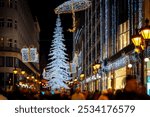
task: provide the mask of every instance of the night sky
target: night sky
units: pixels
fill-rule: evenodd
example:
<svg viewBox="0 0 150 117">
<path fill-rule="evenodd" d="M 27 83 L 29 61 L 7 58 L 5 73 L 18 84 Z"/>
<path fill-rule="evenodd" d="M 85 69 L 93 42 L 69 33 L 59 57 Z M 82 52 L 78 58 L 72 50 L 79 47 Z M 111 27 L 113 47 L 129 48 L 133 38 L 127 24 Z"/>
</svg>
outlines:
<svg viewBox="0 0 150 117">
<path fill-rule="evenodd" d="M 29 6 L 34 17 L 35 15 L 38 19 L 41 31 L 40 34 L 40 49 L 41 53 L 40 56 L 44 56 L 43 55 L 47 58 L 46 59 L 48 58 L 47 54 L 48 55 L 50 49 L 51 41 L 53 38 L 53 32 L 55 27 L 56 19 L 57 15 L 54 13 L 54 9 L 61 4 L 67 0 L 28 0 Z M 68 32 L 67 29 L 72 27 L 72 18 L 71 14 L 64 14 L 60 15 L 62 23 L 64 34 L 65 44 L 67 48 L 67 53 L 70 61 L 72 58 L 72 41 L 73 43 L 72 37 L 72 33 Z"/>
</svg>

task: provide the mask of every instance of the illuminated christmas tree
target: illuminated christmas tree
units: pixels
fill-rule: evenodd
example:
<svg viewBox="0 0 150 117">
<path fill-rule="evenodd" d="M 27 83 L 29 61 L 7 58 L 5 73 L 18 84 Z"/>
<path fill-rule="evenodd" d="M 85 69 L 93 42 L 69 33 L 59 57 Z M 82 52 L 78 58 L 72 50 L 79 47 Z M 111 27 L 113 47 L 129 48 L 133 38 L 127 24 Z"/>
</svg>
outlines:
<svg viewBox="0 0 150 117">
<path fill-rule="evenodd" d="M 58 17 L 56 21 L 56 26 L 54 32 L 54 37 L 53 35 L 54 41 L 53 39 L 52 43 L 49 55 L 47 55 L 51 58 L 49 58 L 50 62 L 47 64 L 46 71 L 46 78 L 49 82 L 48 83 L 48 87 L 52 88 L 50 89 L 53 90 L 63 88 L 67 89 L 70 88 L 66 85 L 65 81 L 70 80 L 69 63 L 67 58 L 67 54 L 65 53 L 66 49 L 66 48 L 63 42 L 64 42 L 64 36 L 62 32 L 63 32 L 61 25 L 61 22 L 59 14 Z"/>
</svg>

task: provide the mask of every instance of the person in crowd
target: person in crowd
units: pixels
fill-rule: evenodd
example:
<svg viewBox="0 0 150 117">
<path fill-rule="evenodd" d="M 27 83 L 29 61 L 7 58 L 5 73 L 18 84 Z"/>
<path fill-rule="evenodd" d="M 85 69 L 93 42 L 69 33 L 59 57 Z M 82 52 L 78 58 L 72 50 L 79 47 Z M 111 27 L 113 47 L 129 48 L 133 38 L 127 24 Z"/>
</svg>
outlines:
<svg viewBox="0 0 150 117">
<path fill-rule="evenodd" d="M 101 93 L 97 90 L 96 89 L 93 95 L 93 100 L 97 100 L 99 98 L 100 94 Z"/>
<path fill-rule="evenodd" d="M 85 98 L 86 100 L 88 96 L 88 91 L 87 90 L 83 90 L 83 92 L 82 92 Z"/>
<path fill-rule="evenodd" d="M 85 100 L 85 98 L 84 94 L 81 93 L 81 89 L 78 87 L 77 89 L 76 87 L 75 93 L 71 96 L 71 100 Z"/>
<path fill-rule="evenodd" d="M 7 97 L 4 96 L 4 93 L 2 89 L 1 88 L 0 86 L 0 100 L 7 100 Z"/>
<path fill-rule="evenodd" d="M 108 91 L 107 90 L 103 90 L 101 94 L 98 99 L 99 100 L 109 100 L 108 93 Z"/>
<path fill-rule="evenodd" d="M 124 89 L 122 90 L 124 91 L 117 91 L 115 95 L 115 99 L 128 100 L 141 100 L 142 98 L 141 94 L 139 92 L 138 94 L 139 86 L 137 80 L 136 81 L 136 76 L 134 75 L 127 75 L 126 78 L 126 84 Z"/>
<path fill-rule="evenodd" d="M 7 98 L 1 94 L 0 95 L 0 100 L 7 100 Z"/>
<path fill-rule="evenodd" d="M 93 97 L 94 93 L 90 91 L 88 91 L 88 94 L 86 99 L 89 100 L 93 100 Z"/>
<path fill-rule="evenodd" d="M 148 95 L 147 94 L 146 87 L 142 85 L 139 85 L 138 90 L 137 92 L 141 100 L 150 100 L 150 96 Z"/>
</svg>

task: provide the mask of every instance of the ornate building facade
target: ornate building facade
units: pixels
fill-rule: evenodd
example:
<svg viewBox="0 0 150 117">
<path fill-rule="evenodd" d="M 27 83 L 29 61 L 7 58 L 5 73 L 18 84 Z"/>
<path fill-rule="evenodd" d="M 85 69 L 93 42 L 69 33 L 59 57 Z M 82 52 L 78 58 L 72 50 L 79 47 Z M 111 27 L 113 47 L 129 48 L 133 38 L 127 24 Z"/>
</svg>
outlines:
<svg viewBox="0 0 150 117">
<path fill-rule="evenodd" d="M 39 42 L 38 44 L 39 38 L 39 34 L 40 30 L 39 25 L 37 20 L 34 20 L 32 16 L 26 0 L 0 0 L 0 86 L 5 90 L 9 89 L 12 85 L 18 85 L 17 83 L 22 80 L 22 84 L 26 82 L 27 79 L 23 78 L 34 76 L 34 78 L 39 78 L 39 64 L 38 62 L 32 63 L 28 62 L 24 63 L 22 60 L 21 51 L 21 49 L 25 47 L 29 48 L 32 47 L 37 48 L 38 53 L 39 51 Z M 13 74 L 13 70 L 16 68 L 18 72 L 17 74 Z M 23 77 L 21 73 L 22 69 L 25 73 Z"/>
<path fill-rule="evenodd" d="M 131 37 L 135 32 L 135 28 L 141 28 L 144 23 L 145 18 L 150 19 L 150 11 L 149 13 L 150 5 L 150 1 L 148 0 L 92 0 L 92 6 L 88 9 L 80 14 L 76 15 L 81 15 L 78 21 L 78 28 L 74 35 L 74 44 L 73 55 L 78 52 L 78 61 L 77 66 L 78 72 L 75 76 L 79 78 L 81 73 L 84 73 L 85 75 L 84 79 L 81 81 L 81 85 L 82 89 L 86 89 L 90 91 L 100 90 L 104 90 L 110 88 L 116 89 L 120 89 L 124 88 L 125 84 L 125 80 L 126 75 L 131 74 L 135 74 L 137 77 L 137 81 L 141 82 L 141 61 L 134 51 L 134 46 L 131 41 Z M 96 74 L 93 74 L 93 65 L 100 62 L 101 66 Z M 133 67 L 129 69 L 128 64 L 132 63 Z M 144 85 L 146 85 L 146 79 L 144 79 Z"/>
</svg>

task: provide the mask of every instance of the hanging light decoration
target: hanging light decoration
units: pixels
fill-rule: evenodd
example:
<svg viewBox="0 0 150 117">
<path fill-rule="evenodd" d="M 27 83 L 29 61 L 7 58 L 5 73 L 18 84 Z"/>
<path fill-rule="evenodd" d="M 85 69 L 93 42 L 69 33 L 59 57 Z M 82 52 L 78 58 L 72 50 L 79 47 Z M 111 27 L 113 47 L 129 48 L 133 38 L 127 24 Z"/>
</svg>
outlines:
<svg viewBox="0 0 150 117">
<path fill-rule="evenodd" d="M 25 47 L 21 49 L 22 57 L 22 61 L 25 62 L 38 62 L 39 61 L 38 57 L 39 59 L 38 51 L 37 53 L 37 48 L 32 47 L 30 48 Z"/>
<path fill-rule="evenodd" d="M 37 57 L 36 59 L 37 52 L 37 48 L 32 48 L 34 47 L 28 49 L 30 49 L 30 57 L 29 55 L 30 59 L 30 62 L 36 62 Z"/>
<path fill-rule="evenodd" d="M 21 49 L 22 57 L 22 61 L 24 62 L 28 62 L 29 60 L 29 48 L 24 47 L 24 48 Z"/>
<path fill-rule="evenodd" d="M 76 30 L 75 14 L 75 12 L 81 11 L 86 9 L 90 7 L 91 5 L 91 1 L 87 0 L 70 0 L 66 2 L 64 2 L 64 3 L 60 5 L 56 8 L 55 8 L 54 12 L 55 10 L 55 14 L 59 14 L 72 13 L 73 24 L 72 29 L 68 29 L 68 31 L 73 32 Z"/>
</svg>

